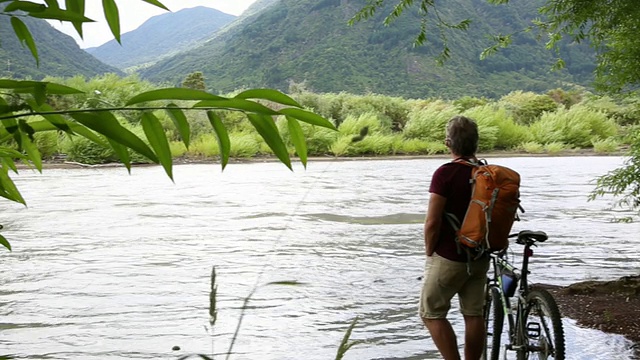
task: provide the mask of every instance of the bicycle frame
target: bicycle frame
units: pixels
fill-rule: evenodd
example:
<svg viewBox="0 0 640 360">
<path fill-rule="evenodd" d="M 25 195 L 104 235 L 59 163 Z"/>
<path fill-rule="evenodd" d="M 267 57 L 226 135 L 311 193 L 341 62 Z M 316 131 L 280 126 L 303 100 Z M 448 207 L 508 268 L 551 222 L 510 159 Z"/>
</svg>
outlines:
<svg viewBox="0 0 640 360">
<path fill-rule="evenodd" d="M 524 334 L 525 328 L 522 324 L 527 320 L 524 318 L 527 296 L 529 292 L 528 278 L 529 270 L 528 272 L 529 258 L 534 254 L 530 247 L 535 244 L 532 242 L 525 242 L 523 252 L 522 267 L 519 271 L 502 256 L 505 254 L 491 254 L 493 277 L 488 279 L 487 294 L 494 287 L 498 289 L 502 305 L 503 311 L 508 323 L 509 344 L 507 344 L 507 350 L 518 350 L 525 346 L 525 338 Z M 504 290 L 501 269 L 505 269 L 513 273 L 519 283 L 514 297 L 516 302 L 516 310 L 514 311 L 510 303 L 510 298 L 505 294 Z"/>
</svg>

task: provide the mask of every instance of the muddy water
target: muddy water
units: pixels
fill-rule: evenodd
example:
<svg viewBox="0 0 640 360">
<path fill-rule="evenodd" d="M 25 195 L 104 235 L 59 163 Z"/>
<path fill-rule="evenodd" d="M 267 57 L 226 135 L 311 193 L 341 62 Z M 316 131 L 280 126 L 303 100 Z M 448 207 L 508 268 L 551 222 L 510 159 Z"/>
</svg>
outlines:
<svg viewBox="0 0 640 360">
<path fill-rule="evenodd" d="M 130 176 L 121 168 L 47 170 L 41 175 L 24 171 L 15 179 L 30 207 L 0 203 L 3 234 L 12 241 L 14 252 L 0 252 L 0 357 L 44 359 L 172 359 L 191 354 L 204 354 L 222 359 L 235 338 L 231 359 L 332 359 L 350 321 L 360 318 L 351 338 L 364 341 L 350 349 L 345 359 L 435 359 L 440 358 L 415 314 L 423 263 L 422 232 L 429 177 L 444 159 L 415 160 L 312 162 L 306 171 L 298 167 L 291 173 L 281 164 L 232 164 L 222 174 L 216 165 L 183 165 L 175 167 L 175 185 L 156 167 L 135 168 Z M 514 230 L 545 230 L 551 239 L 537 249 L 533 259 L 531 281 L 563 285 L 587 279 L 608 279 L 640 272 L 638 225 L 611 222 L 632 213 L 611 209 L 611 199 L 586 202 L 594 178 L 622 164 L 621 157 L 491 158 L 488 160 L 515 168 L 523 175 L 522 199 L 526 212 Z M 567 319 L 568 359 L 628 359 L 628 342 L 623 338 L 577 327 Z M 216 266 L 218 319 L 213 328 L 209 322 L 210 271 Z M 455 309 L 450 315 L 457 330 L 461 330 L 461 316 Z M 296 287 L 268 283 L 280 281 L 298 281 Z"/>
</svg>

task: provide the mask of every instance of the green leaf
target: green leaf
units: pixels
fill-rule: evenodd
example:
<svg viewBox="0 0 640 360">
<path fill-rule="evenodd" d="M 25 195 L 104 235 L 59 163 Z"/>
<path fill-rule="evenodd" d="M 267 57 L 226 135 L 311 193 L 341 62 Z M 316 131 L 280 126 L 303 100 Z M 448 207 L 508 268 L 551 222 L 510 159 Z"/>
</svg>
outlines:
<svg viewBox="0 0 640 360">
<path fill-rule="evenodd" d="M 28 1 L 13 1 L 5 7 L 4 12 L 22 11 L 30 13 L 41 12 L 46 10 L 46 6 L 43 4 L 36 3 Z"/>
<path fill-rule="evenodd" d="M 277 115 L 277 112 L 263 105 L 256 102 L 242 99 L 225 99 L 223 100 L 205 100 L 194 104 L 194 108 L 198 108 L 202 107 L 207 108 L 216 108 L 223 109 L 238 110 L 255 113 L 266 115 Z"/>
<path fill-rule="evenodd" d="M 142 116 L 142 126 L 148 141 L 158 157 L 169 178 L 173 180 L 172 169 L 172 159 L 171 152 L 167 138 L 163 128 L 157 117 L 152 112 L 145 112 Z"/>
<path fill-rule="evenodd" d="M 255 128 L 282 163 L 286 165 L 289 169 L 293 170 L 291 164 L 287 148 L 282 139 L 272 118 L 268 116 L 255 114 L 246 114 L 249 120 Z"/>
<path fill-rule="evenodd" d="M 93 22 L 95 21 L 83 15 L 68 10 L 60 9 L 47 8 L 43 11 L 37 12 L 30 12 L 29 16 L 36 18 L 51 20 L 59 20 L 65 22 L 70 22 L 74 23 L 77 22 L 82 23 Z"/>
<path fill-rule="evenodd" d="M 114 0 L 102 0 L 105 18 L 107 21 L 113 35 L 117 41 L 117 42 L 121 44 L 120 31 L 120 22 L 119 13 L 117 5 Z"/>
<path fill-rule="evenodd" d="M 267 283 L 266 285 L 276 285 L 291 286 L 295 286 L 304 285 L 306 284 L 295 280 L 285 280 L 283 281 L 275 281 Z"/>
<path fill-rule="evenodd" d="M 298 121 L 288 116 L 286 118 L 291 142 L 292 142 L 296 150 L 297 155 L 305 168 L 307 163 L 307 149 L 306 140 L 302 129 Z"/>
<path fill-rule="evenodd" d="M 25 151 L 29 160 L 33 163 L 37 170 L 41 173 L 42 171 L 42 160 L 41 155 L 39 151 L 29 135 L 24 132 L 21 132 L 21 146 Z"/>
<path fill-rule="evenodd" d="M 253 89 L 244 91 L 239 94 L 235 96 L 235 98 L 244 99 L 263 99 L 286 105 L 298 107 L 302 107 L 300 104 L 290 97 L 278 91 L 270 89 Z"/>
<path fill-rule="evenodd" d="M 153 152 L 143 141 L 134 134 L 122 126 L 111 112 L 102 111 L 95 113 L 73 113 L 71 115 L 75 120 L 89 128 L 133 150 L 146 157 L 156 163 L 160 163 L 157 157 Z"/>
<path fill-rule="evenodd" d="M 65 0 L 66 9 L 79 15 L 84 17 L 85 9 L 85 0 Z M 83 33 L 82 26 L 83 22 L 73 21 L 73 25 L 81 39 L 83 37 Z"/>
<path fill-rule="evenodd" d="M 106 148 L 110 147 L 103 139 L 97 135 L 92 131 L 86 127 L 80 124 L 74 123 L 69 123 L 71 128 L 75 133 L 80 135 L 97 144 Z"/>
<path fill-rule="evenodd" d="M 129 174 L 131 173 L 131 164 L 130 155 L 128 149 L 123 145 L 113 140 L 109 139 L 107 139 L 107 140 L 118 157 L 128 170 Z"/>
<path fill-rule="evenodd" d="M 26 45 L 29 50 L 31 51 L 32 55 L 36 61 L 36 66 L 39 66 L 39 60 L 37 48 L 32 36 L 26 25 L 19 18 L 11 16 L 11 24 L 16 35 L 20 41 L 20 43 L 24 46 Z"/>
<path fill-rule="evenodd" d="M 159 1 L 155 0 L 141 0 L 145 2 L 161 8 L 165 10 L 170 11 L 170 10 Z"/>
<path fill-rule="evenodd" d="M 305 110 L 294 108 L 286 108 L 281 110 L 280 108 L 279 113 L 292 117 L 296 119 L 310 124 L 328 128 L 332 130 L 337 130 L 333 124 L 328 120 L 314 113 Z"/>
<path fill-rule="evenodd" d="M 6 238 L 4 236 L 0 235 L 0 245 L 4 246 L 6 248 L 10 251 L 12 251 L 11 245 L 10 244 Z"/>
<path fill-rule="evenodd" d="M 84 93 L 83 91 L 67 86 L 55 83 L 46 82 L 46 90 L 48 94 L 64 95 L 73 94 L 80 94 Z"/>
<path fill-rule="evenodd" d="M 7 158 L 2 160 L 9 160 L 12 164 L 13 162 L 11 159 L 15 158 L 20 159 L 26 159 L 25 155 L 24 155 L 18 151 L 5 147 L 0 147 L 0 157 Z M 3 165 L 7 165 L 9 164 L 5 164 L 3 161 Z"/>
<path fill-rule="evenodd" d="M 34 93 L 36 87 L 40 87 L 44 86 L 46 93 L 51 94 L 65 95 L 70 94 L 82 94 L 83 91 L 63 85 L 54 83 L 47 82 L 29 81 L 20 81 L 5 79 L 0 79 L 0 88 L 11 89 L 18 93 Z"/>
<path fill-rule="evenodd" d="M 230 150 L 230 142 L 228 133 L 223 123 L 219 116 L 212 111 L 207 111 L 207 115 L 217 137 L 220 152 L 221 164 L 223 171 L 228 163 Z"/>
<path fill-rule="evenodd" d="M 63 116 L 56 114 L 43 114 L 39 114 L 47 121 L 53 125 L 60 130 L 70 134 L 73 134 L 69 126 L 68 122 Z M 32 108 L 38 112 L 49 112 L 54 110 L 50 105 L 44 104 L 40 106 L 36 106 L 36 104 L 30 104 Z"/>
<path fill-rule="evenodd" d="M 18 190 L 13 181 L 8 174 L 8 168 L 4 168 L 0 169 L 0 196 L 14 202 L 20 203 L 26 206 L 26 202 Z"/>
<path fill-rule="evenodd" d="M 185 145 L 188 150 L 190 141 L 190 126 L 185 115 L 183 111 L 174 104 L 169 104 L 165 107 L 168 113 L 179 133 L 181 138 Z"/>
<path fill-rule="evenodd" d="M 181 88 L 167 88 L 161 89 L 153 90 L 136 95 L 127 102 L 125 106 L 127 106 L 144 102 L 162 100 L 222 100 L 227 98 L 225 98 L 218 96 L 200 90 Z"/>
</svg>

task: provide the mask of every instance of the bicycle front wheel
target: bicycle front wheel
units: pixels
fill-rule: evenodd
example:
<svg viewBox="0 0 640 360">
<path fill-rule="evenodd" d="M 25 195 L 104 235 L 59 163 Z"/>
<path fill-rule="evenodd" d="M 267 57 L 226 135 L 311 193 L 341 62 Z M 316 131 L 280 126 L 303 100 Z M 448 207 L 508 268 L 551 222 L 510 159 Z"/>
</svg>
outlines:
<svg viewBox="0 0 640 360">
<path fill-rule="evenodd" d="M 557 304 L 551 294 L 548 291 L 541 289 L 530 291 L 527 297 L 527 301 L 524 316 L 520 330 L 520 336 L 521 342 L 524 346 L 517 351 L 517 360 L 536 359 L 544 359 L 565 360 L 565 343 L 564 334 L 561 317 Z"/>
<path fill-rule="evenodd" d="M 504 321 L 504 311 L 502 305 L 501 296 L 499 290 L 495 287 L 491 287 L 487 296 L 485 307 L 485 326 L 487 334 L 484 354 L 483 359 L 488 360 L 499 360 L 501 337 Z"/>
</svg>

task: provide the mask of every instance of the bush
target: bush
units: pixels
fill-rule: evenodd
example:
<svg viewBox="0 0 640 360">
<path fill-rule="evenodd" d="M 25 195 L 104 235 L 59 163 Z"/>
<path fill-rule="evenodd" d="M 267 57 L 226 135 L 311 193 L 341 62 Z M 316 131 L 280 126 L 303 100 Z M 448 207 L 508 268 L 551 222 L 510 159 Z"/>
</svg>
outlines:
<svg viewBox="0 0 640 360">
<path fill-rule="evenodd" d="M 522 143 L 520 146 L 525 152 L 533 154 L 540 154 L 544 152 L 544 146 L 541 144 L 534 142 L 525 142 L 527 143 Z"/>
<path fill-rule="evenodd" d="M 368 134 L 390 134 L 390 120 L 381 114 L 373 112 L 366 112 L 359 115 L 350 115 L 342 122 L 338 128 L 338 131 L 343 135 L 358 135 L 364 127 L 368 128 Z"/>
<path fill-rule="evenodd" d="M 593 141 L 593 147 L 595 152 L 599 154 L 603 154 L 612 153 L 618 150 L 619 146 L 618 142 L 613 138 L 609 138 L 607 139 L 601 140 L 597 140 Z"/>
<path fill-rule="evenodd" d="M 544 148 L 547 153 L 552 154 L 557 154 L 561 152 L 567 148 L 565 144 L 557 142 L 546 144 L 545 144 Z"/>
<path fill-rule="evenodd" d="M 449 103 L 440 100 L 436 100 L 423 106 L 414 108 L 408 115 L 409 119 L 402 133 L 406 139 L 419 139 L 429 141 L 439 141 L 443 142 L 445 137 L 447 122 L 454 116 L 458 114 L 457 109 Z"/>
<path fill-rule="evenodd" d="M 464 112 L 463 115 L 467 116 L 475 120 L 478 124 L 480 141 L 479 145 L 479 149 L 484 151 L 496 149 L 511 149 L 516 147 L 520 144 L 532 140 L 529 131 L 525 126 L 519 125 L 514 122 L 509 114 L 504 108 L 500 108 L 495 104 L 490 104 L 478 107 L 475 107 Z"/>
<path fill-rule="evenodd" d="M 558 142 L 582 148 L 590 147 L 593 141 L 599 139 L 604 139 L 614 136 L 618 133 L 618 129 L 615 123 L 607 118 L 604 113 L 590 109 L 584 106 L 577 105 L 569 109 L 561 109 L 554 113 L 547 113 L 543 114 L 540 120 L 531 125 L 530 130 L 536 142 L 543 143 L 549 143 Z"/>
<path fill-rule="evenodd" d="M 69 161 L 92 165 L 109 163 L 118 161 L 118 158 L 112 149 L 103 147 L 83 137 L 77 136 L 70 138 L 68 137 L 63 140 L 60 147 L 61 151 L 67 155 L 66 159 Z"/>
<path fill-rule="evenodd" d="M 544 112 L 554 111 L 558 109 L 558 105 L 549 95 L 541 95 L 530 92 L 515 91 L 500 98 L 499 104 L 511 113 L 515 122 L 521 125 L 529 125 L 539 118 Z"/>
</svg>

